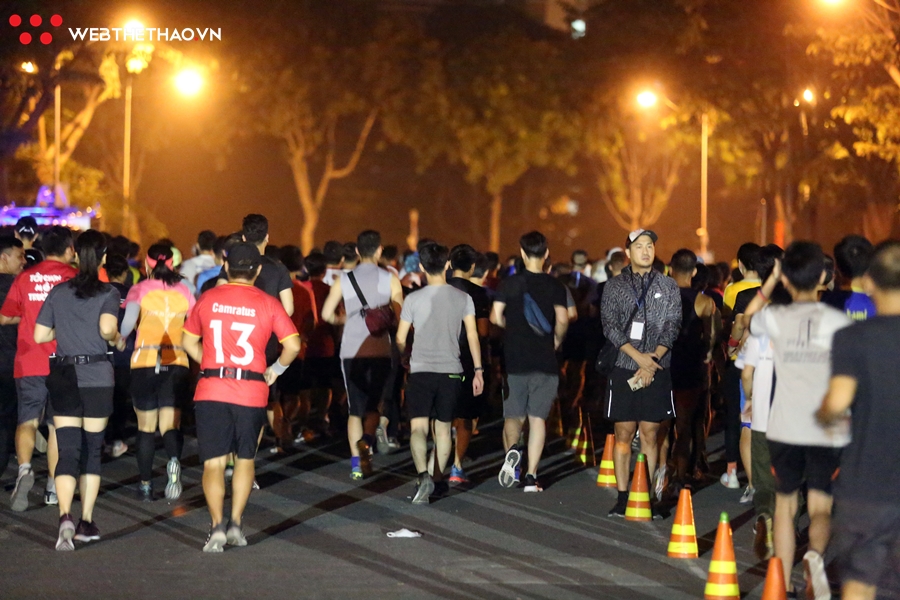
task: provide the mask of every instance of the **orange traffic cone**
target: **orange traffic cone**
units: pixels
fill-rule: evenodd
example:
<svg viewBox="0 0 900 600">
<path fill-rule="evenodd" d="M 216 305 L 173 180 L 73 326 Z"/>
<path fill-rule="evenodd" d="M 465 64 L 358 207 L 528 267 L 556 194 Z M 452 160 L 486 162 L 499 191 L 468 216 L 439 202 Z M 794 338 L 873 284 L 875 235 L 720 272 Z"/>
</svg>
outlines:
<svg viewBox="0 0 900 600">
<path fill-rule="evenodd" d="M 769 560 L 767 574 L 764 587 L 763 595 L 761 600 L 787 600 L 786 588 L 782 563 L 779 558 L 774 557 Z"/>
<path fill-rule="evenodd" d="M 613 454 L 614 450 L 615 438 L 614 434 L 607 434 L 597 479 L 597 487 L 616 488 L 617 485 L 615 473 L 614 458 Z"/>
<path fill-rule="evenodd" d="M 594 443 L 590 419 L 590 414 L 585 415 L 586 423 L 585 427 L 587 444 L 586 449 L 588 453 L 587 456 L 588 461 L 584 464 L 590 464 L 590 466 L 596 466 L 596 451 Z"/>
<path fill-rule="evenodd" d="M 724 512 L 721 514 L 709 569 L 708 579 L 705 590 L 705 600 L 722 600 L 739 599 L 740 595 L 731 529 L 728 514 Z"/>
<path fill-rule="evenodd" d="M 699 558 L 692 504 L 691 490 L 682 488 L 676 511 L 676 516 L 672 531 L 668 548 L 668 556 L 674 558 Z"/>
<path fill-rule="evenodd" d="M 642 522 L 645 521 L 652 521 L 648 482 L 648 477 L 645 454 L 639 454 L 637 459 L 631 487 L 626 508 L 625 520 Z"/>
<path fill-rule="evenodd" d="M 570 430 L 572 438 L 570 444 L 570 450 L 577 455 L 580 451 L 580 446 L 583 428 L 579 425 L 574 431 Z"/>
</svg>

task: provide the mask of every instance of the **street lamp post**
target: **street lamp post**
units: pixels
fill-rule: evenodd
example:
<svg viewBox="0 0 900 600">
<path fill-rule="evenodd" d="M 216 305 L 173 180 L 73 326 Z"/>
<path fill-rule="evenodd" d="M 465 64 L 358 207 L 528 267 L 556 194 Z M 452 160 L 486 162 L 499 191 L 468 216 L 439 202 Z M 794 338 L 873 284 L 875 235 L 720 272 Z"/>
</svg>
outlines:
<svg viewBox="0 0 900 600">
<path fill-rule="evenodd" d="M 708 169 L 709 113 L 704 110 L 701 114 L 701 168 L 700 211 L 700 226 L 696 233 L 699 238 L 699 255 L 705 261 L 710 261 L 709 250 L 708 209 Z M 636 98 L 638 105 L 646 110 L 658 105 L 659 97 L 654 91 L 646 90 L 639 93 Z M 663 97 L 665 104 L 673 109 L 679 108 L 668 99 Z"/>
</svg>

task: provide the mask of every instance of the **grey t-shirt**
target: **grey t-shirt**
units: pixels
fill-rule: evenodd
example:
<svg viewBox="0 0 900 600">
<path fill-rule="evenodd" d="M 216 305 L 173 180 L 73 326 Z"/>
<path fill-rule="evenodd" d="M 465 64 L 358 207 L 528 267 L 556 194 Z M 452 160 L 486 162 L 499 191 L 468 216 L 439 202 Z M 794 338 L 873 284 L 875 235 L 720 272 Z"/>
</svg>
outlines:
<svg viewBox="0 0 900 600">
<path fill-rule="evenodd" d="M 36 323 L 56 330 L 57 356 L 98 355 L 107 354 L 111 349 L 106 340 L 100 336 L 99 323 L 101 314 L 108 314 L 117 317 L 119 308 L 120 298 L 119 292 L 109 284 L 105 284 L 96 296 L 89 298 L 78 298 L 70 281 L 55 287 L 48 295 L 40 311 Z M 111 362 L 106 361 L 85 365 L 76 365 L 76 371 L 79 387 L 112 387 L 114 383 L 113 367 Z"/>
<path fill-rule="evenodd" d="M 392 343 L 389 334 L 376 337 L 371 335 L 361 314 L 362 303 L 350 281 L 347 272 L 340 275 L 340 282 L 346 315 L 346 322 L 343 329 L 340 351 L 341 359 L 366 358 L 386 358 L 391 356 Z M 369 308 L 376 308 L 391 304 L 391 273 L 371 263 L 361 263 L 352 271 Z"/>
<path fill-rule="evenodd" d="M 415 336 L 410 363 L 410 373 L 424 372 L 457 374 L 462 373 L 459 340 L 463 317 L 475 314 L 474 304 L 470 296 L 450 285 L 429 286 L 429 285 L 412 293 L 405 299 L 401 313 L 401 320 L 411 323 L 415 328 Z"/>
<path fill-rule="evenodd" d="M 817 422 L 815 414 L 827 392 L 831 373 L 831 356 L 832 342 L 835 332 L 851 324 L 851 319 L 841 312 L 822 303 L 802 302 L 784 306 L 768 306 L 752 317 L 750 330 L 755 337 L 768 336 L 773 346 L 776 381 L 775 395 L 770 410 L 767 434 L 769 440 L 789 444 L 806 446 L 843 447 L 849 442 L 849 423 L 845 420 L 827 428 Z"/>
</svg>

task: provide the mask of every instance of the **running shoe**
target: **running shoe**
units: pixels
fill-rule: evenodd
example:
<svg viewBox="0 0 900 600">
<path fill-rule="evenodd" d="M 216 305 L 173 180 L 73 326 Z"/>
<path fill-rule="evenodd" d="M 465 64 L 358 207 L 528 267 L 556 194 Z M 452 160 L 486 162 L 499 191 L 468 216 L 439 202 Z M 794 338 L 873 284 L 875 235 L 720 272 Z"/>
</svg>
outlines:
<svg viewBox="0 0 900 600">
<path fill-rule="evenodd" d="M 658 468 L 654 480 L 654 491 L 657 501 L 661 501 L 666 487 L 666 474 L 667 468 L 665 464 L 664 464 Z"/>
<path fill-rule="evenodd" d="M 110 453 L 113 458 L 117 458 L 121 456 L 127 452 L 130 447 L 121 440 L 115 440 L 111 448 Z"/>
<path fill-rule="evenodd" d="M 353 480 L 363 480 L 364 476 L 361 468 L 357 466 L 358 467 L 352 467 L 350 477 Z"/>
<path fill-rule="evenodd" d="M 261 489 L 259 484 L 256 478 L 254 478 L 252 485 L 252 490 L 259 490 Z"/>
<path fill-rule="evenodd" d="M 357 442 L 357 448 L 359 452 L 360 464 L 360 468 L 364 477 L 369 477 L 372 475 L 371 452 L 369 445 L 365 440 L 362 439 Z"/>
<path fill-rule="evenodd" d="M 774 554 L 773 529 L 773 522 L 771 517 L 765 514 L 762 514 L 757 517 L 754 532 L 755 536 L 753 549 L 756 556 L 761 561 L 770 559 Z"/>
<path fill-rule="evenodd" d="M 416 493 L 412 500 L 412 504 L 429 504 L 429 498 L 434 491 L 435 485 L 431 476 L 426 473 L 419 477 L 416 486 Z"/>
<path fill-rule="evenodd" d="M 94 522 L 88 522 L 81 519 L 78 524 L 75 531 L 74 539 L 83 542 L 87 542 L 100 540 L 100 531 Z"/>
<path fill-rule="evenodd" d="M 59 533 L 57 542 L 55 547 L 57 551 L 72 551 L 75 549 L 73 539 L 76 530 L 74 522 L 71 516 L 67 514 L 61 516 L 59 522 Z"/>
<path fill-rule="evenodd" d="M 226 532 L 226 538 L 227 544 L 239 547 L 243 547 L 247 545 L 247 540 L 243 533 L 241 525 L 237 524 L 230 522 Z"/>
<path fill-rule="evenodd" d="M 234 467 L 233 464 L 228 464 L 224 472 L 224 475 L 226 479 L 231 479 L 233 476 L 234 471 Z"/>
<path fill-rule="evenodd" d="M 810 550 L 804 556 L 803 560 L 805 577 L 807 586 L 807 598 L 818 600 L 831 600 L 831 593 L 830 586 L 825 571 L 825 566 L 822 556 L 816 551 Z"/>
<path fill-rule="evenodd" d="M 521 469 L 520 467 L 516 467 L 514 473 L 514 484 L 519 484 L 521 480 Z"/>
<path fill-rule="evenodd" d="M 457 484 L 467 483 L 468 480 L 463 469 L 462 468 L 458 468 L 453 464 L 448 480 L 450 483 Z"/>
<path fill-rule="evenodd" d="M 434 483 L 434 491 L 432 495 L 439 498 L 446 496 L 449 492 L 449 484 L 447 480 L 443 479 Z"/>
<path fill-rule="evenodd" d="M 517 446 L 513 445 L 507 452 L 504 461 L 503 465 L 498 476 L 498 480 L 501 486 L 508 488 L 512 488 L 519 479 L 516 474 L 516 470 L 521 460 L 521 453 Z"/>
<path fill-rule="evenodd" d="M 35 433 L 35 442 L 34 449 L 38 452 L 42 454 L 47 454 L 48 450 L 48 442 L 47 438 L 43 435 L 39 428 Z"/>
<path fill-rule="evenodd" d="M 165 496 L 167 500 L 172 501 L 177 500 L 180 496 L 183 490 L 181 479 L 181 468 L 179 460 L 175 457 L 171 457 L 168 462 L 167 467 L 167 474 L 168 478 L 165 490 Z"/>
<path fill-rule="evenodd" d="M 624 518 L 626 513 L 627 505 L 627 497 L 621 501 L 617 501 L 617 502 L 608 513 L 608 517 L 619 518 Z"/>
<path fill-rule="evenodd" d="M 535 476 L 531 474 L 526 474 L 524 482 L 524 492 L 529 493 L 538 492 L 542 492 L 543 488 L 537 480 Z"/>
<path fill-rule="evenodd" d="M 44 504 L 48 506 L 58 505 L 58 498 L 55 490 L 48 490 L 50 489 L 44 491 Z"/>
<path fill-rule="evenodd" d="M 20 469 L 16 481 L 15 487 L 10 497 L 11 509 L 16 512 L 24 512 L 28 507 L 28 494 L 34 486 L 35 479 L 34 470 L 30 467 L 26 469 Z"/>
<path fill-rule="evenodd" d="M 730 489 L 740 489 L 740 484 L 736 472 L 730 472 L 726 471 L 720 478 L 720 483 L 724 486 Z"/>
<path fill-rule="evenodd" d="M 203 552 L 212 553 L 222 553 L 227 542 L 226 526 L 223 522 L 214 527 L 210 526 L 210 532 L 206 543 L 203 548 Z"/>
<path fill-rule="evenodd" d="M 376 439 L 376 448 L 378 453 L 386 455 L 391 451 L 388 438 L 385 429 L 379 425 L 376 429 L 375 435 Z"/>
<path fill-rule="evenodd" d="M 398 438 L 392 437 L 388 437 L 388 446 L 391 451 L 395 451 L 399 449 L 400 449 L 401 445 L 397 439 Z"/>
<path fill-rule="evenodd" d="M 632 441 L 632 449 L 638 452 L 641 448 L 640 433 L 638 430 L 635 434 L 635 436 Z"/>
<path fill-rule="evenodd" d="M 752 486 L 748 485 L 745 489 L 743 494 L 740 500 L 740 504 L 748 504 L 752 503 L 755 494 L 755 490 Z"/>
<path fill-rule="evenodd" d="M 141 482 L 138 487 L 137 492 L 138 499 L 143 502 L 150 502 L 154 501 L 153 494 L 153 489 L 152 484 L 148 482 L 147 483 Z"/>
</svg>

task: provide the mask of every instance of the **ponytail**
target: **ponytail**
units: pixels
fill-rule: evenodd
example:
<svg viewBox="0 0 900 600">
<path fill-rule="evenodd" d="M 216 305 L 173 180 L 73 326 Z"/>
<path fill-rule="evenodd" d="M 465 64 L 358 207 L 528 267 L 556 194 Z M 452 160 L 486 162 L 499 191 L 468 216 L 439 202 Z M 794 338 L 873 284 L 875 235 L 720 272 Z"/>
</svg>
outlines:
<svg viewBox="0 0 900 600">
<path fill-rule="evenodd" d="M 75 249 L 79 262 L 79 273 L 72 279 L 71 284 L 75 291 L 76 297 L 82 299 L 94 297 L 104 289 L 105 285 L 99 278 L 99 270 L 106 252 L 106 239 L 103 234 L 95 230 L 87 230 L 79 235 L 75 242 Z"/>
<path fill-rule="evenodd" d="M 170 246 L 163 244 L 155 244 L 148 249 L 146 257 L 148 268 L 148 275 L 151 279 L 160 280 L 167 286 L 175 286 L 184 278 L 173 269 L 173 260 L 174 254 Z"/>
</svg>

